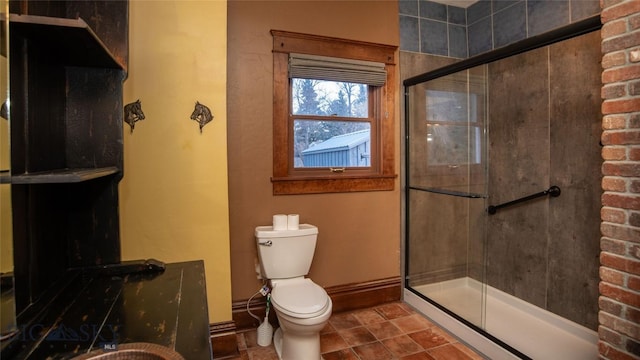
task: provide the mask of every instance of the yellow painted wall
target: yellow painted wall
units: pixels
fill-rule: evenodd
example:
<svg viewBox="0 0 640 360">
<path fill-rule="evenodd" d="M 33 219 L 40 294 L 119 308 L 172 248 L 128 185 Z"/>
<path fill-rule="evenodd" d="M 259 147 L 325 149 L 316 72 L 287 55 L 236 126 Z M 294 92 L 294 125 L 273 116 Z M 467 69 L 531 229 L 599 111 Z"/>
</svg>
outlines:
<svg viewBox="0 0 640 360">
<path fill-rule="evenodd" d="M 124 177 L 120 185 L 120 213 L 122 256 L 123 260 L 154 258 L 168 263 L 203 259 L 205 263 L 210 323 L 231 321 L 231 299 L 227 163 L 226 94 L 226 46 L 227 2 L 222 0 L 208 1 L 183 1 L 179 0 L 153 1 L 131 0 L 130 5 L 129 52 L 129 71 L 124 90 L 124 104 L 140 99 L 146 119 L 137 123 L 134 131 L 130 132 L 127 123 L 124 129 Z M 197 122 L 189 119 L 197 101 L 208 106 L 215 117 L 200 133 Z"/>
</svg>

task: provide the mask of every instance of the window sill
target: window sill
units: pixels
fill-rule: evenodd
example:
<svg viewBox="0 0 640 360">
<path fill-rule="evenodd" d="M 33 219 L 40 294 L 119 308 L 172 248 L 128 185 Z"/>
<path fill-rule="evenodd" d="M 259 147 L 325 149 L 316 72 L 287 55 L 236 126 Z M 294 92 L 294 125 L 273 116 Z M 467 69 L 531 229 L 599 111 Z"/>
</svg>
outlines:
<svg viewBox="0 0 640 360">
<path fill-rule="evenodd" d="M 300 178 L 272 178 L 273 188 L 273 195 L 311 194 L 324 193 L 364 192 L 367 191 L 390 191 L 394 189 L 396 179 L 398 175 L 382 175 L 380 176 L 352 177 L 344 177 Z"/>
</svg>

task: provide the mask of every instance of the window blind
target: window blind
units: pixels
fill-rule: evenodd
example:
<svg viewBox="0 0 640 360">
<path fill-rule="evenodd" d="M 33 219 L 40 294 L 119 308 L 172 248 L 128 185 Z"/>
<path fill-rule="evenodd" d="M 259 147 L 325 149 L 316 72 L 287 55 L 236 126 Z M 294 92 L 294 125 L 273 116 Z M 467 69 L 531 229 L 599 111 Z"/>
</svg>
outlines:
<svg viewBox="0 0 640 360">
<path fill-rule="evenodd" d="M 358 83 L 376 86 L 381 86 L 385 84 L 387 76 L 384 63 L 322 56 L 290 53 L 289 56 L 289 78 L 298 78 L 324 80 L 345 82 Z"/>
</svg>

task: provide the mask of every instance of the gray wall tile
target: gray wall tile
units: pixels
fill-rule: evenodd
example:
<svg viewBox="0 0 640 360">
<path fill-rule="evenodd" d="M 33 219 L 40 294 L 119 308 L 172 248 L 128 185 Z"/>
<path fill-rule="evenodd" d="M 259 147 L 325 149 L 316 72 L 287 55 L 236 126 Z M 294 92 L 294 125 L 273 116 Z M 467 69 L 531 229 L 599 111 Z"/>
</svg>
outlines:
<svg viewBox="0 0 640 360">
<path fill-rule="evenodd" d="M 427 0 L 398 0 L 401 32 L 400 49 L 436 55 L 448 55 L 456 58 L 474 56 L 557 28 L 599 13 L 600 9 L 599 0 L 480 0 L 467 8 L 446 5 Z M 437 26 L 434 22 L 441 22 Z M 420 26 L 427 26 L 423 30 Z M 466 45 L 466 50 L 461 47 Z"/>
<path fill-rule="evenodd" d="M 568 0 L 543 1 L 535 0 L 527 0 L 527 13 L 528 35 L 529 37 L 537 35 L 559 27 L 570 22 L 569 8 L 569 4 Z"/>
<path fill-rule="evenodd" d="M 467 8 L 467 25 L 470 25 L 482 19 L 491 15 L 491 0 L 480 0 Z"/>
<path fill-rule="evenodd" d="M 491 50 L 493 47 L 492 35 L 491 18 L 486 16 L 485 18 L 473 24 L 468 26 L 468 40 L 469 56 L 473 56 Z"/>
<path fill-rule="evenodd" d="M 493 24 L 494 48 L 498 48 L 526 38 L 526 9 L 525 2 L 520 2 L 493 15 Z"/>
<path fill-rule="evenodd" d="M 461 25 L 465 25 L 466 27 L 466 12 L 464 8 L 461 8 L 453 6 L 447 6 L 448 18 L 448 22 L 451 23 Z"/>
<path fill-rule="evenodd" d="M 492 0 L 492 13 L 495 13 L 515 4 L 516 3 L 523 0 Z"/>
<path fill-rule="evenodd" d="M 421 0 L 419 4 L 419 13 L 421 18 L 432 19 L 434 20 L 447 21 L 447 12 L 446 5 L 426 0 Z"/>
<path fill-rule="evenodd" d="M 459 58 L 467 58 L 468 56 L 467 34 L 466 27 L 450 24 L 448 25 L 449 45 L 449 56 Z"/>
<path fill-rule="evenodd" d="M 421 52 L 437 55 L 448 56 L 448 50 L 447 23 L 425 19 L 420 19 L 420 28 Z"/>
<path fill-rule="evenodd" d="M 420 40 L 419 23 L 418 18 L 414 17 L 406 16 L 400 16 L 399 22 L 400 28 L 400 50 L 418 52 L 420 51 Z"/>
<path fill-rule="evenodd" d="M 595 15 L 600 13 L 601 9 L 599 0 L 570 0 L 571 16 L 571 22 L 573 22 Z"/>
<path fill-rule="evenodd" d="M 399 8 L 399 13 L 402 15 L 410 15 L 417 16 L 419 15 L 418 10 L 418 0 L 399 0 L 398 6 Z"/>
</svg>

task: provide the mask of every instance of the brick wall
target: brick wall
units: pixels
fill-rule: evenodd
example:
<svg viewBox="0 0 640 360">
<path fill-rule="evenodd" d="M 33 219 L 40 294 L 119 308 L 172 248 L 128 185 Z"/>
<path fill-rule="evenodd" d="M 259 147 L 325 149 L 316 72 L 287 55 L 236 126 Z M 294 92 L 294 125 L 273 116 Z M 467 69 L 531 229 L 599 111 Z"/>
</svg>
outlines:
<svg viewBox="0 0 640 360">
<path fill-rule="evenodd" d="M 600 277 L 599 350 L 601 359 L 620 360 L 640 358 L 640 0 L 601 0 L 603 71 L 602 75 L 603 121 L 602 148 L 603 165 L 601 231 Z"/>
</svg>

